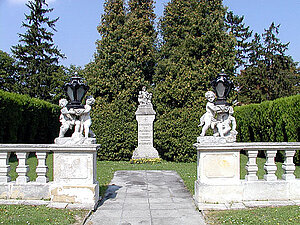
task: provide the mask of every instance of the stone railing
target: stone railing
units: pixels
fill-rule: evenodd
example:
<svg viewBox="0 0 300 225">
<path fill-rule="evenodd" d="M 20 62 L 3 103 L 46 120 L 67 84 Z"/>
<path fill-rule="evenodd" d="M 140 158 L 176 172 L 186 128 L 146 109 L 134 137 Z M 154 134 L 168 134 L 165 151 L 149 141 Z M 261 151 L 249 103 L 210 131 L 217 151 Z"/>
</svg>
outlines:
<svg viewBox="0 0 300 225">
<path fill-rule="evenodd" d="M 195 200 L 198 204 L 209 203 L 230 203 L 235 202 L 273 200 L 300 200 L 300 179 L 296 179 L 294 174 L 295 168 L 293 160 L 296 150 L 300 150 L 300 142 L 270 143 L 255 142 L 253 143 L 231 143 L 211 145 L 197 143 L 193 145 L 197 150 L 198 161 L 197 164 L 197 180 L 195 183 Z M 265 151 L 266 157 L 266 162 L 264 166 L 265 173 L 263 179 L 258 179 L 257 173 L 258 167 L 256 162 L 257 156 L 259 151 Z M 277 167 L 275 163 L 276 153 L 282 149 L 285 153 L 285 160 L 282 165 L 283 173 L 281 180 L 276 175 Z M 248 158 L 246 168 L 247 173 L 244 180 L 240 180 L 240 150 L 246 151 Z"/>
<path fill-rule="evenodd" d="M 71 203 L 83 208 L 93 209 L 99 200 L 99 185 L 97 181 L 96 168 L 96 153 L 99 146 L 98 144 L 68 146 L 52 144 L 0 144 L 0 198 L 5 199 L 46 199 L 55 202 Z M 30 169 L 27 163 L 27 159 L 30 152 L 35 152 L 38 162 L 36 169 L 37 177 L 35 181 L 29 181 L 28 173 Z M 16 169 L 17 176 L 16 181 L 12 181 L 9 175 L 10 169 L 9 162 L 9 157 L 12 152 L 16 154 L 18 161 L 18 165 Z M 48 167 L 46 163 L 46 159 L 49 152 L 53 152 L 53 181 L 49 182 L 47 175 Z"/>
</svg>

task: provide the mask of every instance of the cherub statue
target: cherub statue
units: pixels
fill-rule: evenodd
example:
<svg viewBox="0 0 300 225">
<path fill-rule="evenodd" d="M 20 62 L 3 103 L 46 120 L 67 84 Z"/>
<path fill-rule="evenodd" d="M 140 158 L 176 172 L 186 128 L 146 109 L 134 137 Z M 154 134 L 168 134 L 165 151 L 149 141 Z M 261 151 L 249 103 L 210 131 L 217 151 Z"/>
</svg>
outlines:
<svg viewBox="0 0 300 225">
<path fill-rule="evenodd" d="M 205 93 L 205 97 L 208 101 L 206 105 L 206 112 L 200 119 L 200 124 L 197 126 L 203 126 L 200 136 L 205 136 L 205 134 L 208 128 L 211 127 L 213 130 L 215 127 L 216 121 L 215 116 L 216 112 L 219 108 L 215 106 L 213 102 L 214 102 L 216 96 L 214 92 L 210 91 L 208 91 Z"/>
<path fill-rule="evenodd" d="M 75 122 L 75 120 L 68 110 L 66 106 L 68 103 L 69 102 L 65 99 L 60 99 L 59 101 L 59 105 L 62 109 L 61 110 L 60 118 L 59 119 L 61 123 L 59 135 L 60 138 L 64 136 L 68 129 L 70 129 L 74 126 Z"/>
<path fill-rule="evenodd" d="M 152 93 L 148 93 L 150 92 L 146 91 L 146 87 L 144 85 L 142 88 L 142 91 L 139 92 L 138 98 L 138 102 L 142 105 L 152 104 L 151 103 L 152 95 Z"/>
<path fill-rule="evenodd" d="M 88 138 L 89 134 L 90 134 L 91 137 L 95 137 L 95 135 L 90 128 L 90 127 L 92 123 L 90 115 L 91 107 L 95 102 L 95 100 L 92 96 L 88 96 L 86 100 L 86 103 L 84 107 L 84 111 L 82 113 L 80 117 L 81 123 L 81 129 L 79 130 L 83 131 L 84 129 L 85 138 Z"/>
<path fill-rule="evenodd" d="M 236 121 L 234 117 L 232 116 L 234 111 L 233 110 L 232 106 L 228 107 L 228 115 L 222 119 L 223 120 L 217 122 L 217 129 L 218 131 L 215 136 L 218 136 L 223 137 L 232 134 L 232 135 L 236 135 L 237 134 L 236 127 Z"/>
</svg>

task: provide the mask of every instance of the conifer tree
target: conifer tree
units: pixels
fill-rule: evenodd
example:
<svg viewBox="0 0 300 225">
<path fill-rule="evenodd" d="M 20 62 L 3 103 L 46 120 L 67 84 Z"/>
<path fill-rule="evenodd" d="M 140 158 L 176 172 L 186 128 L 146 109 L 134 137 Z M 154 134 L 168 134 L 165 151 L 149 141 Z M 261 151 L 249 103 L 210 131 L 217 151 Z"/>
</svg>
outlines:
<svg viewBox="0 0 300 225">
<path fill-rule="evenodd" d="M 133 151 L 137 144 L 137 124 L 134 117 L 137 104 L 137 95 L 142 86 L 150 84 L 154 72 L 155 58 L 155 42 L 156 34 L 154 30 L 154 25 L 153 0 L 130 0 L 128 3 L 128 8 L 125 8 L 123 0 L 106 0 L 104 6 L 104 10 L 98 30 L 101 37 L 97 42 L 97 51 L 93 62 L 86 66 L 85 71 L 85 76 L 91 88 L 91 94 L 96 97 L 96 108 L 99 108 L 98 113 L 94 115 L 95 124 L 100 126 L 94 125 L 94 129 L 98 135 L 103 151 L 99 153 L 101 158 L 114 160 L 125 159 L 129 159 Z"/>
<path fill-rule="evenodd" d="M 251 43 L 248 58 L 249 56 L 249 63 L 244 70 L 243 69 L 237 78 L 239 91 L 239 101 L 243 103 L 259 103 L 266 100 L 273 100 L 280 97 L 284 97 L 296 94 L 299 83 L 299 74 L 296 67 L 296 64 L 291 57 L 286 55 L 286 52 L 288 48 L 288 43 L 282 44 L 277 36 L 279 32 L 279 26 L 272 23 L 268 29 L 261 35 L 256 33 Z"/>
<path fill-rule="evenodd" d="M 204 92 L 210 89 L 210 83 L 214 77 L 224 69 L 228 73 L 233 73 L 235 39 L 227 33 L 226 34 L 224 19 L 226 11 L 222 4 L 222 0 L 214 0 L 210 1 L 204 0 L 199 1 L 197 0 L 172 0 L 165 9 L 163 18 L 160 23 L 163 41 L 161 51 L 160 63 L 158 63 L 157 74 L 155 81 L 161 103 L 165 104 L 169 107 L 192 107 L 194 103 L 203 100 Z"/>
<path fill-rule="evenodd" d="M 19 87 L 17 91 L 22 94 L 27 94 L 31 96 L 50 101 L 61 91 L 61 87 L 63 84 L 63 73 L 62 69 L 58 64 L 60 59 L 64 58 L 64 56 L 53 42 L 53 31 L 56 31 L 55 24 L 58 20 L 58 18 L 52 20 L 45 14 L 52 12 L 54 8 L 47 8 L 48 6 L 45 0 L 31 0 L 25 5 L 30 9 L 30 13 L 25 15 L 25 21 L 22 25 L 27 31 L 23 34 L 19 34 L 20 40 L 19 39 L 20 44 L 13 46 L 11 50 L 17 62 L 16 64 L 18 69 L 18 83 Z"/>
<path fill-rule="evenodd" d="M 226 14 L 225 21 L 225 25 L 227 29 L 227 31 L 235 37 L 236 41 L 236 59 L 235 70 L 237 70 L 245 67 L 246 64 L 248 64 L 248 56 L 250 45 L 250 39 L 252 36 L 252 31 L 251 31 L 249 26 L 245 26 L 243 22 L 245 16 L 241 16 L 235 15 L 232 11 L 228 11 Z"/>
<path fill-rule="evenodd" d="M 161 34 L 163 39 L 160 55 L 155 77 L 155 86 L 154 103 L 157 107 L 158 119 L 155 125 L 155 137 L 156 147 L 163 157 L 170 160 L 183 161 L 195 160 L 196 155 L 191 143 L 195 142 L 200 133 L 201 128 L 198 127 L 200 115 L 204 112 L 206 101 L 204 97 L 205 92 L 211 89 L 210 83 L 223 68 L 228 75 L 233 74 L 235 55 L 235 48 L 236 43 L 234 37 L 226 32 L 225 22 L 224 22 L 226 10 L 223 6 L 221 0 L 171 0 L 167 5 L 160 23 Z"/>
<path fill-rule="evenodd" d="M 15 84 L 17 80 L 16 79 L 16 74 L 15 61 L 9 54 L 5 52 L 0 50 L 0 88 L 3 90 L 11 92 L 15 92 Z"/>
</svg>

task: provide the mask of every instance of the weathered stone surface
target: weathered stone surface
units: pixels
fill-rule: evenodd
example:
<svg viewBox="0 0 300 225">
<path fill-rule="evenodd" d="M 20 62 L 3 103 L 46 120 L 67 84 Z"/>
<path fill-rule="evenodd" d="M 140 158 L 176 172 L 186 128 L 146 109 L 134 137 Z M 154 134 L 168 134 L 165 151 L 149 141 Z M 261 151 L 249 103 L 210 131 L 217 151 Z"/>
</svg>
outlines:
<svg viewBox="0 0 300 225">
<path fill-rule="evenodd" d="M 200 183 L 207 184 L 214 184 L 218 185 L 229 184 L 236 184 L 240 182 L 240 155 L 239 151 L 234 150 L 230 151 L 198 151 L 198 158 L 199 162 L 198 165 L 197 178 Z"/>
<path fill-rule="evenodd" d="M 158 152 L 153 146 L 153 122 L 155 118 L 155 113 L 153 109 L 152 104 L 148 104 L 146 105 L 140 105 L 137 110 L 136 113 L 136 118 L 138 122 L 138 146 L 133 153 L 132 159 L 146 158 L 159 158 L 159 156 Z"/>
<path fill-rule="evenodd" d="M 87 220 L 87 224 L 142 224 L 155 224 L 164 225 L 183 224 L 196 225 L 205 224 L 202 216 L 196 209 L 191 197 L 178 174 L 174 171 L 117 171 L 109 187 L 104 199 L 101 202 L 96 212 Z M 133 196 L 134 193 L 148 193 L 145 195 Z M 164 183 L 164 186 L 156 185 L 156 183 Z M 169 191 L 175 186 L 177 187 L 173 191 Z M 151 193 L 156 193 L 156 195 L 152 197 Z M 184 193 L 187 195 L 182 196 L 180 195 Z M 143 185 L 138 185 L 143 183 Z"/>
<path fill-rule="evenodd" d="M 71 137 L 64 137 L 60 138 L 56 138 L 54 141 L 55 144 L 60 145 L 64 145 L 66 146 L 79 144 L 80 145 L 85 145 L 96 144 L 96 138 L 89 138 L 81 137 L 77 138 Z"/>
<path fill-rule="evenodd" d="M 197 138 L 197 143 L 202 144 L 212 145 L 219 144 L 224 144 L 226 143 L 226 139 L 223 137 L 206 136 L 200 136 L 198 137 Z"/>
<path fill-rule="evenodd" d="M 289 158 L 294 155 L 293 151 L 300 148 L 300 143 L 296 142 L 292 143 L 265 143 L 261 142 L 251 143 L 234 143 L 214 144 L 216 145 L 201 143 L 197 142 L 194 146 L 197 150 L 198 154 L 197 172 L 197 180 L 195 183 L 195 200 L 199 206 L 208 203 L 221 203 L 229 205 L 235 202 L 237 203 L 248 202 L 246 207 L 251 207 L 250 201 L 265 201 L 267 205 L 275 205 L 279 202 L 271 202 L 274 201 L 281 201 L 286 205 L 288 200 L 300 200 L 300 179 L 295 179 L 291 176 L 289 180 L 278 180 L 275 173 L 277 168 L 274 162 L 275 153 L 279 150 L 284 150 L 290 152 Z M 257 171 L 256 158 L 259 150 L 267 150 L 267 161 L 264 167 L 266 171 L 265 180 L 258 180 L 256 173 Z M 249 159 L 246 167 L 247 171 L 246 180 L 240 180 L 240 168 L 239 163 L 241 150 L 247 151 Z M 293 172 L 293 164 L 291 159 L 287 159 L 284 164 L 290 167 L 285 169 L 289 177 Z M 260 202 L 258 206 L 265 206 Z M 240 207 L 241 205 L 235 206 Z"/>
</svg>

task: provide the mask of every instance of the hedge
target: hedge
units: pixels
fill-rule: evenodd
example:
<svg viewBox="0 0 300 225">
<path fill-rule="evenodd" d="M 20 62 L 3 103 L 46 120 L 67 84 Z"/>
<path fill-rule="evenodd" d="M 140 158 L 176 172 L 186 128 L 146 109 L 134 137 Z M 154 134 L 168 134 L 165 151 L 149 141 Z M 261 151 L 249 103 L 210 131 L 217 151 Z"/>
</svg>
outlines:
<svg viewBox="0 0 300 225">
<path fill-rule="evenodd" d="M 280 98 L 273 101 L 266 101 L 259 104 L 252 104 L 235 108 L 235 116 L 237 123 L 237 128 L 238 134 L 237 141 L 240 142 L 300 142 L 300 95 L 290 96 L 291 97 Z M 300 152 L 297 152 L 295 159 L 296 164 L 300 162 Z M 283 159 L 283 154 L 282 152 L 278 155 L 278 159 Z"/>
<path fill-rule="evenodd" d="M 54 138 L 58 136 L 60 127 L 59 118 L 60 110 L 59 106 L 34 98 L 30 98 L 29 96 L 6 92 L 0 89 L 0 143 L 53 143 Z"/>
</svg>

